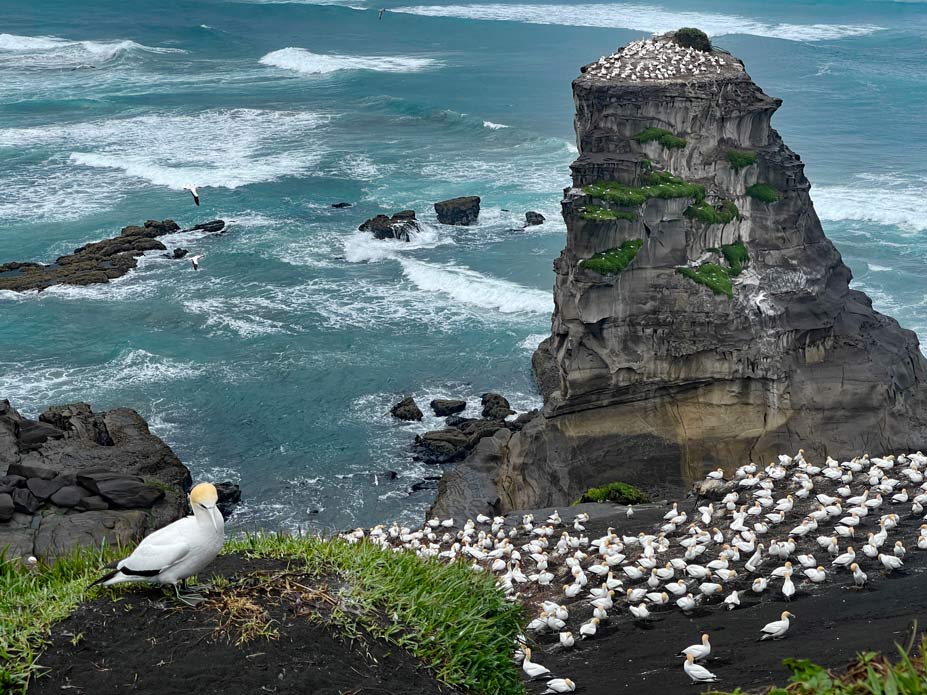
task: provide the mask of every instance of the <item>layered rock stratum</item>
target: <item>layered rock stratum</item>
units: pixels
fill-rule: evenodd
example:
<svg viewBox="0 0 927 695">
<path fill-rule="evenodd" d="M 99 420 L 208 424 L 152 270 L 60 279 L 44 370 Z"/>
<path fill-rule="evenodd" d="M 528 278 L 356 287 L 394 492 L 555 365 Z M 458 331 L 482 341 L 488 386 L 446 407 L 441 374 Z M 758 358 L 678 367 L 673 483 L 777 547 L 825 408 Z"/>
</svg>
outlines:
<svg viewBox="0 0 927 695">
<path fill-rule="evenodd" d="M 481 441 L 472 454 L 442 480 L 433 513 L 445 515 L 543 507 L 573 502 L 589 487 L 617 480 L 640 484 L 681 484 L 717 467 L 729 469 L 751 460 L 761 462 L 803 448 L 808 457 L 841 457 L 922 449 L 927 445 L 925 365 L 915 334 L 875 310 L 866 294 L 850 289 L 851 273 L 823 231 L 813 205 L 803 164 L 770 124 L 781 101 L 765 94 L 749 77 L 742 62 L 724 51 L 687 49 L 669 34 L 631 44 L 585 68 L 573 84 L 578 155 L 561 206 L 567 229 L 567 244 L 556 262 L 552 335 L 539 346 L 532 363 L 546 403 L 542 413 L 518 432 L 503 430 Z"/>
</svg>

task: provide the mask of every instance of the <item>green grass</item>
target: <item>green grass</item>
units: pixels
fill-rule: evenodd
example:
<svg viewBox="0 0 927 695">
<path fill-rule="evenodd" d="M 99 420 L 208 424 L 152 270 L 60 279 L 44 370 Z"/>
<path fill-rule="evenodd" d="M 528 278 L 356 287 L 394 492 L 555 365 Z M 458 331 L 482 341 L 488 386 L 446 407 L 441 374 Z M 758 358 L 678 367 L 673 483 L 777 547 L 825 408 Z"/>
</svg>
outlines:
<svg viewBox="0 0 927 695">
<path fill-rule="evenodd" d="M 621 220 L 634 221 L 637 219 L 637 215 L 634 211 L 614 210 L 598 206 L 586 206 L 580 215 L 581 219 L 596 221 L 609 221 L 621 219 Z"/>
<path fill-rule="evenodd" d="M 629 484 L 621 482 L 614 482 L 606 485 L 588 489 L 576 503 L 595 502 L 603 502 L 608 501 L 620 504 L 636 504 L 647 503 L 652 500 L 648 494 Z"/>
<path fill-rule="evenodd" d="M 328 540 L 313 536 L 263 535 L 228 541 L 225 552 L 240 552 L 250 556 L 290 560 L 291 566 L 315 575 L 340 577 L 344 586 L 332 616 L 347 636 L 362 630 L 411 652 L 447 684 L 478 694 L 522 695 L 524 691 L 518 669 L 511 660 L 513 642 L 523 623 L 522 607 L 507 602 L 491 577 L 476 573 L 465 563 L 446 564 L 414 555 L 382 550 L 366 541 L 352 545 L 340 539 Z M 28 570 L 18 562 L 0 559 L 0 692 L 19 695 L 24 693 L 29 678 L 37 669 L 36 660 L 45 645 L 52 624 L 68 616 L 79 603 L 102 590 L 87 587 L 99 575 L 105 562 L 116 557 L 117 553 L 83 550 L 51 564 Z"/>
<path fill-rule="evenodd" d="M 620 273 L 636 256 L 643 243 L 641 239 L 634 239 L 623 242 L 619 247 L 600 252 L 589 258 L 580 261 L 581 266 L 585 269 L 591 270 L 602 275 L 612 275 Z"/>
<path fill-rule="evenodd" d="M 756 183 L 746 189 L 746 193 L 750 196 L 765 203 L 773 203 L 779 200 L 779 191 L 769 184 L 763 183 Z"/>
<path fill-rule="evenodd" d="M 757 156 L 754 152 L 738 150 L 729 150 L 727 153 L 727 160 L 735 170 L 739 170 L 748 166 L 755 164 L 757 160 Z"/>
<path fill-rule="evenodd" d="M 704 201 L 705 191 L 703 186 L 696 184 L 689 183 L 667 172 L 648 172 L 641 176 L 643 186 L 635 187 L 617 182 L 599 182 L 586 186 L 583 190 L 587 195 L 614 203 L 624 207 L 633 207 L 642 205 L 652 198 L 670 199 L 675 198 L 692 198 L 699 202 Z"/>
<path fill-rule="evenodd" d="M 730 275 L 728 269 L 713 263 L 705 263 L 697 268 L 681 267 L 677 268 L 677 273 L 709 288 L 716 294 L 723 294 L 729 297 L 733 297 L 733 288 Z"/>
<path fill-rule="evenodd" d="M 927 639 L 920 643 L 919 653 L 911 655 L 910 651 L 899 647 L 900 660 L 894 663 L 884 656 L 871 652 L 860 654 L 844 673 L 835 673 L 804 659 L 786 659 L 783 663 L 793 672 L 787 687 L 774 687 L 759 691 L 767 695 L 927 695 Z M 709 691 L 704 695 L 747 695 L 739 688 L 731 692 Z"/>
<path fill-rule="evenodd" d="M 739 275 L 748 261 L 749 257 L 746 247 L 740 239 L 732 244 L 721 246 L 721 253 L 727 261 L 730 267 L 729 273 L 731 277 L 735 277 Z"/>
<path fill-rule="evenodd" d="M 664 129 L 654 127 L 650 127 L 631 137 L 632 139 L 642 144 L 655 141 L 659 142 L 664 147 L 670 149 L 680 149 L 685 148 L 687 144 L 687 140 L 677 136 L 671 132 Z"/>
<path fill-rule="evenodd" d="M 687 208 L 684 213 L 689 218 L 698 220 L 706 224 L 725 224 L 731 222 L 739 217 L 739 212 L 736 206 L 732 201 L 725 200 L 718 206 L 714 206 L 707 202 L 703 201 L 692 205 Z"/>
</svg>

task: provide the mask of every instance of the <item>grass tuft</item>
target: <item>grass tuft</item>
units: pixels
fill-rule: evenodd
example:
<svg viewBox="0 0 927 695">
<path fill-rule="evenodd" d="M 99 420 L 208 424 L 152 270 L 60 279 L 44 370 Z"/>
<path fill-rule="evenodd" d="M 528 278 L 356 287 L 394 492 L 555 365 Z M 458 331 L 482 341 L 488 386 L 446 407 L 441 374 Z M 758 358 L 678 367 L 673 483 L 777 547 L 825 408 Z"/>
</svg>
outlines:
<svg viewBox="0 0 927 695">
<path fill-rule="evenodd" d="M 680 149 L 685 148 L 687 144 L 687 140 L 677 136 L 671 132 L 664 129 L 653 127 L 649 127 L 632 137 L 632 139 L 642 144 L 655 141 L 659 142 L 662 146 L 668 149 Z"/>
<path fill-rule="evenodd" d="M 595 502 L 603 502 L 608 501 L 620 504 L 636 504 L 647 503 L 652 500 L 648 494 L 629 484 L 621 482 L 614 482 L 605 485 L 588 489 L 576 503 Z"/>
<path fill-rule="evenodd" d="M 633 239 L 624 242 L 619 247 L 600 252 L 588 259 L 584 259 L 579 262 L 584 269 L 588 269 L 603 275 L 612 275 L 617 274 L 624 270 L 636 256 L 643 243 L 641 239 Z"/>
<path fill-rule="evenodd" d="M 757 160 L 757 156 L 754 152 L 739 150 L 729 150 L 726 155 L 728 161 L 735 170 L 739 170 L 755 164 Z"/>
<path fill-rule="evenodd" d="M 599 182 L 583 187 L 584 193 L 593 197 L 612 202 L 624 207 L 633 207 L 642 205 L 652 198 L 670 199 L 675 198 L 692 198 L 699 202 L 704 201 L 705 191 L 703 186 L 686 182 L 680 178 L 666 172 L 647 172 L 641 178 L 643 185 L 636 187 L 617 182 Z"/>
<path fill-rule="evenodd" d="M 634 211 L 614 210 L 599 206 L 586 206 L 580 214 L 581 219 L 596 221 L 607 221 L 618 220 L 637 221 L 637 215 Z"/>
<path fill-rule="evenodd" d="M 735 277 L 739 275 L 748 261 L 749 257 L 746 247 L 740 239 L 732 244 L 722 245 L 720 252 L 727 261 L 730 267 L 729 273 L 731 277 Z"/>
<path fill-rule="evenodd" d="M 769 184 L 763 183 L 756 183 L 746 189 L 746 193 L 750 196 L 765 203 L 773 203 L 779 200 L 779 191 Z"/>
<path fill-rule="evenodd" d="M 725 224 L 731 222 L 739 217 L 739 212 L 736 206 L 732 201 L 724 200 L 720 205 L 716 206 L 704 201 L 692 205 L 687 208 L 684 213 L 689 218 L 698 220 L 706 224 Z"/>
<path fill-rule="evenodd" d="M 716 294 L 723 294 L 729 297 L 733 297 L 733 288 L 730 275 L 727 269 L 717 264 L 711 263 L 705 263 L 697 268 L 681 267 L 677 268 L 677 273 L 709 288 Z"/>
</svg>

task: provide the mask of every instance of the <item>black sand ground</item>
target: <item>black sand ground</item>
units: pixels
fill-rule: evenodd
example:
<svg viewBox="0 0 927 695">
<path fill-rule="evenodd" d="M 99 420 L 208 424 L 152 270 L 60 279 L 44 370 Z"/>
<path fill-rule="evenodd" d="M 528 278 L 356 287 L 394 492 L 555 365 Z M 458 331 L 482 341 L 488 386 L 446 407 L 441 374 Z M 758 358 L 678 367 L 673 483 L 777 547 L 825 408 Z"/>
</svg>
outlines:
<svg viewBox="0 0 927 695">
<path fill-rule="evenodd" d="M 107 594 L 83 606 L 53 629 L 52 645 L 38 662 L 51 671 L 30 685 L 29 695 L 72 693 L 76 695 L 104 695 L 110 693 L 133 693 L 165 695 L 247 695 L 263 693 L 313 695 L 446 695 L 455 692 L 441 684 L 406 652 L 370 638 L 350 642 L 311 615 L 326 614 L 327 604 L 302 588 L 321 589 L 320 582 L 296 575 L 288 578 L 292 590 L 243 594 L 264 610 L 280 637 L 272 640 L 257 637 L 237 647 L 235 643 L 241 633 L 241 624 L 221 627 L 229 612 L 221 614 L 211 604 L 181 609 L 159 591 L 140 587 L 114 597 Z M 219 558 L 207 571 L 233 580 L 253 572 L 264 573 L 257 577 L 279 575 L 285 568 L 285 563 L 228 556 Z"/>
</svg>

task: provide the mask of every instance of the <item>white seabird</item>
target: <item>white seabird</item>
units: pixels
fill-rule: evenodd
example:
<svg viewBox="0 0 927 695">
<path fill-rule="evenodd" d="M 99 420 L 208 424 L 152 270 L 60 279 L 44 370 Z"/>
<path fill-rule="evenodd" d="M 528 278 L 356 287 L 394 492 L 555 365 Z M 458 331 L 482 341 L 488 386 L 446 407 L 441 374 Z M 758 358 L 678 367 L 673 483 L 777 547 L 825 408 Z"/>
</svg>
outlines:
<svg viewBox="0 0 927 695">
<path fill-rule="evenodd" d="M 177 588 L 178 583 L 198 573 L 211 563 L 220 552 L 224 544 L 224 520 L 217 507 L 218 497 L 216 488 L 210 483 L 200 483 L 192 489 L 189 498 L 193 514 L 176 521 L 146 536 L 129 556 L 118 562 L 113 570 L 93 583 L 108 586 L 128 582 L 145 582 L 173 585 L 179 598 L 188 601 L 196 596 L 182 597 Z"/>
<path fill-rule="evenodd" d="M 702 660 L 708 657 L 711 652 L 711 646 L 709 640 L 709 634 L 706 633 L 701 635 L 701 643 L 691 645 L 680 652 L 677 656 L 691 656 L 696 660 Z"/>
<path fill-rule="evenodd" d="M 553 693 L 561 693 L 574 692 L 576 687 L 574 682 L 568 678 L 557 678 L 551 680 L 546 683 L 548 689 L 542 691 L 542 695 Z"/>
<path fill-rule="evenodd" d="M 702 666 L 694 663 L 694 658 L 692 654 L 688 654 L 684 663 L 684 670 L 694 683 L 699 683 L 714 682 L 719 680 L 716 675 L 712 673 Z"/>
<path fill-rule="evenodd" d="M 781 620 L 770 622 L 761 629 L 762 635 L 758 641 L 769 639 L 780 639 L 784 637 L 789 628 L 790 624 L 789 619 L 796 617 L 788 611 L 784 611 L 781 615 Z"/>
<path fill-rule="evenodd" d="M 192 196 L 196 206 L 200 205 L 198 192 L 196 186 L 192 184 L 187 184 L 189 185 L 184 186 L 184 190 L 186 190 L 190 192 Z"/>
<path fill-rule="evenodd" d="M 199 265 L 199 261 L 205 254 L 198 254 L 200 255 L 195 255 L 191 257 L 191 263 L 194 271 L 198 271 Z"/>
</svg>

